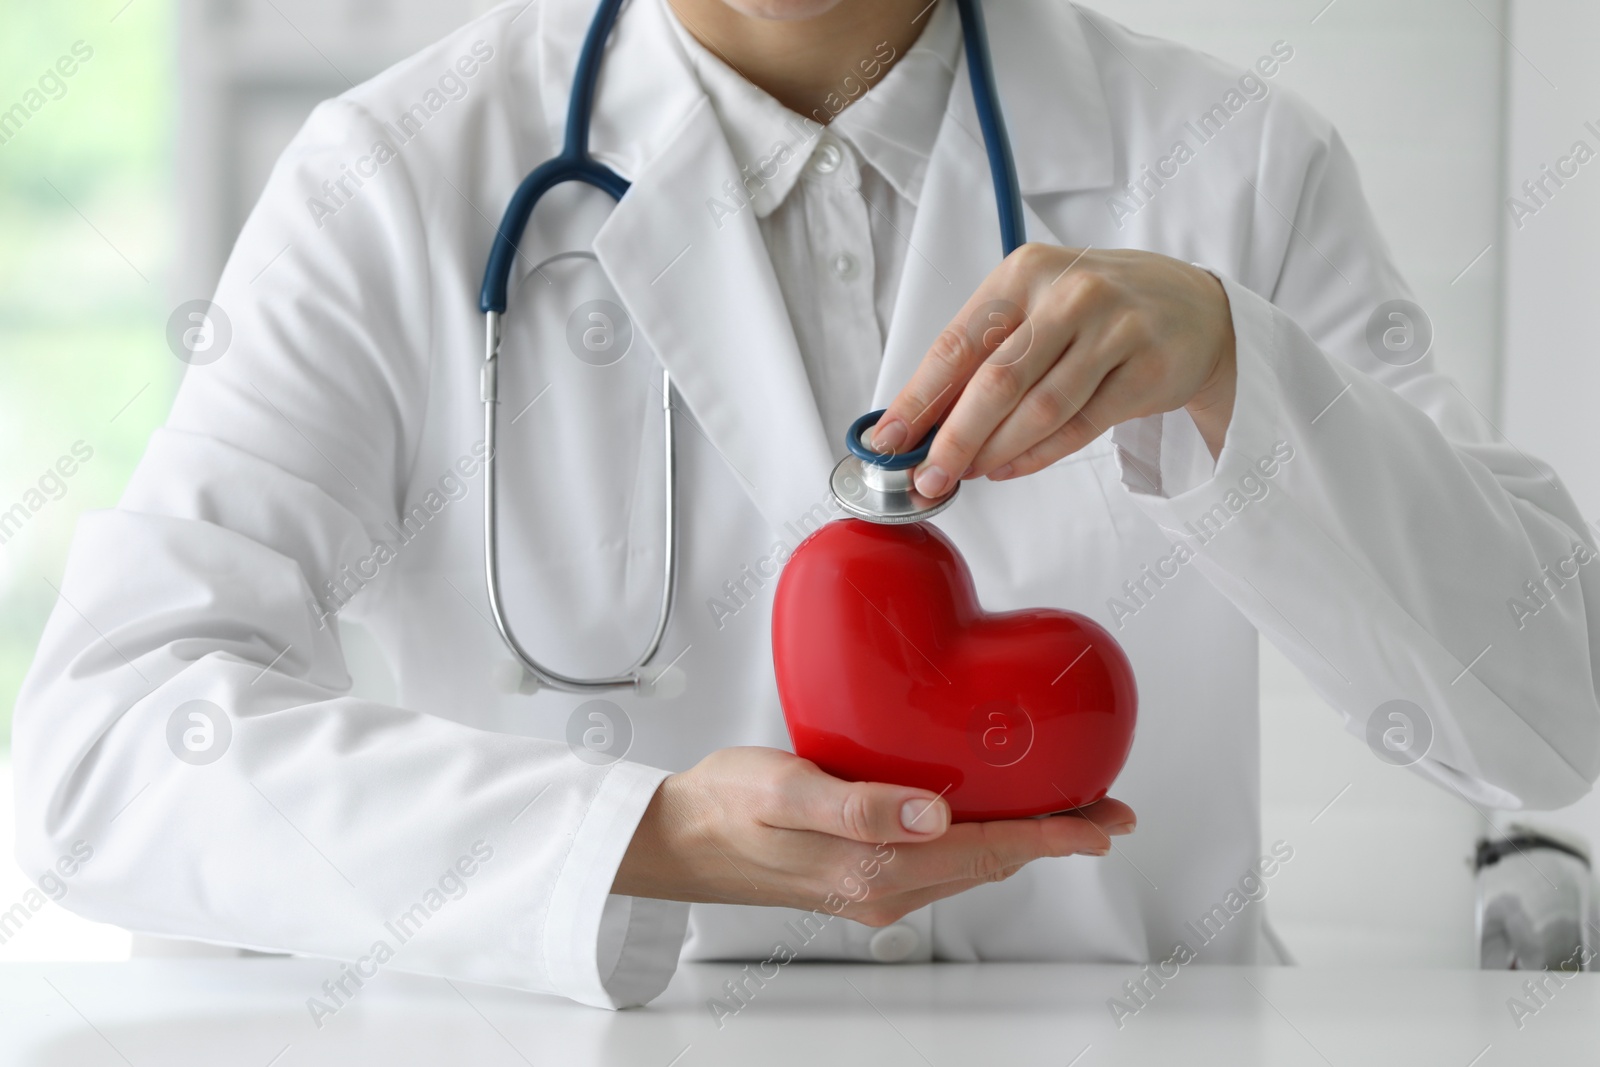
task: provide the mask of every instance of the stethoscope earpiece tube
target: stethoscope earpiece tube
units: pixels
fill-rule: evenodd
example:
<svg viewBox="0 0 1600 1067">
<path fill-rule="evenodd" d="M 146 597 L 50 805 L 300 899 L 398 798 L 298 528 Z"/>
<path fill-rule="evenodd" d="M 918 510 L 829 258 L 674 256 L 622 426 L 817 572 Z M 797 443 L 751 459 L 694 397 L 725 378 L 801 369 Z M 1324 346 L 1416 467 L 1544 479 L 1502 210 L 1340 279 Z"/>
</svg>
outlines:
<svg viewBox="0 0 1600 1067">
<path fill-rule="evenodd" d="M 523 234 L 537 204 L 549 190 L 567 182 L 587 183 L 619 201 L 629 188 L 628 180 L 587 156 L 588 134 L 602 52 L 624 0 L 602 0 L 587 34 L 574 77 L 563 151 L 524 177 L 508 205 L 493 241 L 480 292 L 479 307 L 485 318 L 485 350 L 479 390 L 485 406 L 485 440 L 489 449 L 485 464 L 485 573 L 488 599 L 494 623 L 521 672 L 513 691 L 529 695 L 542 688 L 580 694 L 629 689 L 642 696 L 674 697 L 684 689 L 681 670 L 670 664 L 660 672 L 647 669 L 661 644 L 670 619 L 676 584 L 676 487 L 674 421 L 671 406 L 672 385 L 667 371 L 662 370 L 664 472 L 663 590 L 656 625 L 644 651 L 624 673 L 586 680 L 563 674 L 540 664 L 518 641 L 507 617 L 500 580 L 497 526 L 497 461 L 498 365 L 502 317 L 507 309 L 510 280 Z"/>
<path fill-rule="evenodd" d="M 965 50 L 973 95 L 996 193 L 1003 255 L 1007 256 L 1026 241 L 1019 181 L 998 99 L 985 24 L 978 0 L 957 0 L 963 31 Z"/>
<path fill-rule="evenodd" d="M 546 192 L 560 184 L 577 181 L 599 188 L 619 201 L 631 184 L 612 170 L 590 159 L 587 153 L 588 136 L 602 54 L 624 0 L 602 0 L 585 38 L 574 78 L 562 152 L 528 174 L 519 185 L 507 207 L 493 241 L 480 292 L 480 312 L 506 312 L 509 282 L 522 236 L 533 211 Z"/>
<path fill-rule="evenodd" d="M 639 694 L 672 697 L 684 688 L 682 673 L 672 663 L 657 671 L 649 666 L 664 637 L 671 614 L 676 584 L 676 481 L 671 379 L 662 371 L 664 482 L 663 588 L 656 628 L 642 656 L 624 673 L 604 678 L 580 680 L 541 666 L 517 640 L 506 616 L 500 582 L 497 528 L 496 438 L 498 406 L 498 363 L 502 322 L 520 243 L 534 210 L 547 191 L 567 182 L 585 183 L 620 201 L 630 188 L 627 179 L 588 156 L 588 139 L 602 55 L 624 0 L 601 0 L 583 43 L 569 100 L 564 144 L 561 153 L 533 170 L 518 184 L 493 239 L 479 295 L 479 307 L 485 318 L 485 345 L 480 390 L 485 409 L 485 571 L 489 603 L 496 627 L 524 674 L 506 679 L 517 692 L 531 693 L 542 687 L 575 693 L 630 689 Z M 957 490 L 937 499 L 921 496 L 912 482 L 912 470 L 926 457 L 936 426 L 912 452 L 890 457 L 870 452 L 859 436 L 883 415 L 881 410 L 858 419 L 849 432 L 849 455 L 834 469 L 829 488 L 846 513 L 878 523 L 909 523 L 932 517 L 951 505 Z M 1000 109 L 983 18 L 977 0 L 958 0 L 973 94 L 994 184 L 1003 251 L 1007 256 L 1024 241 L 1025 233 L 1020 189 Z"/>
<path fill-rule="evenodd" d="M 579 182 L 602 190 L 618 201 L 627 192 L 630 183 L 609 169 L 591 160 L 569 158 L 564 154 L 543 164 L 522 181 L 507 207 L 492 244 L 479 296 L 479 308 L 482 313 L 503 313 L 507 310 L 509 285 L 522 237 L 534 209 L 545 194 L 556 186 L 570 182 Z"/>
</svg>

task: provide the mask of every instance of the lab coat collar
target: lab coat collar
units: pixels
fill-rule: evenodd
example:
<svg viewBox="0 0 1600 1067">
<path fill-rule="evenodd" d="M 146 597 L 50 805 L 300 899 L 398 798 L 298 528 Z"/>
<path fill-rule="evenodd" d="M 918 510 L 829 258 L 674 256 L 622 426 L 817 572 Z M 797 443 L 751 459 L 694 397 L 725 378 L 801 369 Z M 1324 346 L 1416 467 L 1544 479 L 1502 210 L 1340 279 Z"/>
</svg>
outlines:
<svg viewBox="0 0 1600 1067">
<path fill-rule="evenodd" d="M 681 427 L 679 449 L 715 449 L 774 529 L 798 520 L 824 499 L 833 460 L 783 298 L 753 209 L 726 194 L 724 183 L 737 178 L 740 169 L 718 120 L 671 28 L 663 0 L 636 0 L 623 10 L 602 68 L 590 153 L 633 181 L 631 187 L 594 238 L 594 252 L 635 324 L 672 378 Z M 572 60 L 593 10 L 587 0 L 556 0 L 548 6 L 552 36 L 545 49 L 546 70 L 570 79 Z M 568 85 L 544 91 L 564 109 Z"/>
<path fill-rule="evenodd" d="M 995 74 L 1022 187 L 1024 228 L 1027 240 L 1072 245 L 1075 235 L 1053 231 L 1026 200 L 1030 194 L 1110 186 L 1113 172 L 1109 115 L 1085 36 L 1085 17 L 1073 5 L 1020 0 L 986 7 Z M 906 257 L 872 405 L 885 408 L 906 383 L 940 334 L 1003 257 L 992 181 L 963 52 L 945 121 L 937 138 L 908 245 L 917 254 Z"/>
<path fill-rule="evenodd" d="M 602 65 L 590 141 L 591 154 L 633 182 L 630 190 L 595 237 L 595 252 L 639 329 L 674 380 L 676 391 L 695 421 L 680 447 L 715 447 L 775 529 L 797 521 L 823 500 L 835 450 L 829 447 L 778 284 L 753 209 L 714 214 L 707 205 L 739 171 L 720 124 L 674 34 L 661 0 L 634 0 L 621 13 Z M 994 67 L 1024 195 L 1110 185 L 1112 169 L 1109 117 L 1081 13 L 1054 0 L 1009 0 L 986 6 Z M 1000 258 L 993 196 L 963 55 L 930 164 L 910 244 L 920 254 L 908 256 L 877 390 L 880 403 L 905 381 L 939 330 Z M 559 136 L 579 48 L 593 13 L 592 0 L 541 0 L 538 45 L 546 128 Z M 1025 214 L 1030 238 L 1053 238 L 1031 208 Z"/>
<path fill-rule="evenodd" d="M 774 528 L 798 520 L 825 497 L 832 456 L 780 288 L 753 210 L 747 206 L 730 214 L 709 211 L 706 201 L 720 198 L 721 179 L 738 171 L 711 103 L 702 98 L 595 236 L 595 253 L 638 328 L 672 378 L 677 393 L 695 423 L 679 436 L 685 449 L 714 447 Z"/>
</svg>

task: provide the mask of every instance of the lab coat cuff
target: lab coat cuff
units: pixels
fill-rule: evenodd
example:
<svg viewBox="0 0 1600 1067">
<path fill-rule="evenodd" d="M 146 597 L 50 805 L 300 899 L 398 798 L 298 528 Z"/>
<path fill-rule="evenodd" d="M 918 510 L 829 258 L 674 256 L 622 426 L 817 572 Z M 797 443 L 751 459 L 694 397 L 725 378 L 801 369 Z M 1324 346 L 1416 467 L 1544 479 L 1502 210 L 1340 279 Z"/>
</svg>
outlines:
<svg viewBox="0 0 1600 1067">
<path fill-rule="evenodd" d="M 613 1009 L 645 1004 L 664 990 L 675 970 L 687 926 L 688 903 L 612 895 L 611 885 L 635 830 L 657 788 L 669 772 L 635 763 L 617 762 L 607 772 L 577 833 L 551 895 L 544 941 L 548 971 L 556 991 L 581 1003 Z"/>
<path fill-rule="evenodd" d="M 1172 498 L 1189 492 L 1215 477 L 1218 465 L 1188 411 L 1180 408 L 1174 411 L 1130 420 L 1113 428 L 1112 439 L 1119 462 L 1124 488 L 1137 495 Z M 1239 306 L 1234 299 L 1234 285 L 1220 273 L 1202 264 L 1192 264 L 1218 278 L 1229 298 L 1236 338 L 1241 327 Z"/>
<path fill-rule="evenodd" d="M 1215 470 L 1215 463 L 1197 427 L 1185 409 L 1129 420 L 1113 428 L 1111 435 L 1120 468 L 1122 484 L 1130 493 L 1159 497 L 1169 497 L 1179 495 L 1211 478 Z"/>
<path fill-rule="evenodd" d="M 1266 476 L 1262 473 L 1282 460 L 1284 448 L 1275 413 L 1278 409 L 1277 380 L 1269 361 L 1280 340 L 1279 311 L 1269 301 L 1217 271 L 1198 265 L 1220 279 L 1229 301 L 1236 345 L 1237 381 L 1233 412 L 1222 449 L 1216 460 L 1185 409 L 1122 423 L 1112 431 L 1124 486 L 1150 516 L 1171 533 L 1186 532 L 1192 522 L 1211 512 L 1218 503 L 1230 508 L 1241 494 L 1241 479 Z"/>
</svg>

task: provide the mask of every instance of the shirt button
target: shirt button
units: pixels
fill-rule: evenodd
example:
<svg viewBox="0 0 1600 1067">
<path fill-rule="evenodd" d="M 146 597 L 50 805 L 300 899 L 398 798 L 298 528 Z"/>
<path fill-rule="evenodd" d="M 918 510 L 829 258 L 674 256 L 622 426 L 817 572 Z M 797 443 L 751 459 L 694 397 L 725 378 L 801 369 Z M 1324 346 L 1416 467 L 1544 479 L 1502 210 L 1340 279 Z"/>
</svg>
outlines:
<svg viewBox="0 0 1600 1067">
<path fill-rule="evenodd" d="M 843 160 L 843 154 L 839 145 L 832 141 L 824 141 L 817 149 L 812 165 L 815 171 L 822 174 L 830 174 L 838 170 Z"/>
<path fill-rule="evenodd" d="M 837 276 L 843 281 L 851 281 L 857 278 L 860 272 L 859 264 L 856 258 L 848 252 L 844 252 L 835 257 L 832 264 L 832 268 Z"/>
<path fill-rule="evenodd" d="M 919 933 L 910 925 L 899 923 L 878 930 L 871 938 L 869 944 L 869 952 L 875 961 L 885 963 L 901 962 L 910 957 L 918 948 L 920 941 Z"/>
</svg>

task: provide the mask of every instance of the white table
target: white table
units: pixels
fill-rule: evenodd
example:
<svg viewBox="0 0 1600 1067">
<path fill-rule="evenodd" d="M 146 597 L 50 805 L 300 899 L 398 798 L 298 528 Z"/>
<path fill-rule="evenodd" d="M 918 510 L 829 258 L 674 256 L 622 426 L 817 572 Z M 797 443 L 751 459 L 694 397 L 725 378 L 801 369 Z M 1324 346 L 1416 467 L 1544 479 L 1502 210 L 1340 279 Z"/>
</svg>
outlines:
<svg viewBox="0 0 1600 1067">
<path fill-rule="evenodd" d="M 1340 1067 L 1593 1063 L 1600 1054 L 1600 975 L 1570 977 L 1519 1030 L 1506 1006 L 1521 993 L 1527 973 L 1185 967 L 1119 1030 L 1105 1004 L 1138 969 L 1088 965 L 789 965 L 719 1028 L 706 1004 L 740 968 L 728 965 L 685 965 L 664 997 L 644 1010 L 613 1013 L 500 989 L 381 972 L 319 1029 L 305 1004 L 338 965 L 298 959 L 239 960 L 148 960 L 125 964 L 12 964 L 0 966 L 0 1063 L 10 1067 L 354 1065 L 631 1065 L 686 1067 L 711 1064 L 806 1065 L 1026 1065 L 1193 1064 Z"/>
</svg>

